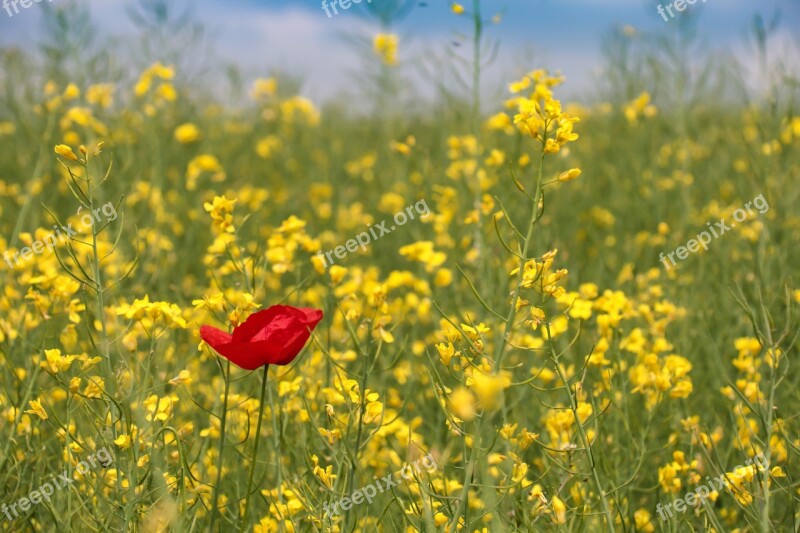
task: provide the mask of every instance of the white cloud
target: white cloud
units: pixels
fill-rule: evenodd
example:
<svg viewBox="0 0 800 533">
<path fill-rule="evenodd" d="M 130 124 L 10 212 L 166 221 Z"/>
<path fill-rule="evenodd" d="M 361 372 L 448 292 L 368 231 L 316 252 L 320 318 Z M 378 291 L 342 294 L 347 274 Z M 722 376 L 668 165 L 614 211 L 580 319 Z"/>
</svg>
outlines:
<svg viewBox="0 0 800 533">
<path fill-rule="evenodd" d="M 329 18 L 318 4 L 310 9 L 283 6 L 266 8 L 254 4 L 208 0 L 194 0 L 194 15 L 216 36 L 212 44 L 216 56 L 241 66 L 248 78 L 266 75 L 269 70 L 276 69 L 304 79 L 303 93 L 318 103 L 336 98 L 345 90 L 352 89 L 351 73 L 360 68 L 358 53 L 340 37 L 342 33 L 357 33 L 369 37 L 379 29 L 359 16 L 356 9 L 340 10 L 339 15 Z M 502 42 L 496 64 L 485 72 L 485 94 L 494 98 L 498 90 L 514 77 L 516 73 L 543 66 L 562 70 L 566 77 L 565 96 L 590 90 L 600 59 L 597 43 L 605 26 L 620 13 L 639 13 L 631 17 L 641 22 L 642 10 L 629 8 L 656 5 L 653 1 L 637 0 L 537 0 L 551 8 L 573 10 L 578 6 L 608 9 L 610 15 L 588 27 L 585 21 L 576 26 L 565 19 L 557 22 L 565 39 L 554 42 L 543 34 L 519 28 L 506 33 L 501 26 L 495 34 Z M 455 26 L 443 18 L 442 24 L 415 31 L 413 39 L 401 41 L 400 53 L 403 60 L 441 54 L 452 44 Z M 136 31 L 124 11 L 134 0 L 88 0 L 92 16 L 98 28 L 110 35 L 118 36 L 129 35 Z M 0 14 L 0 42 L 32 47 L 36 41 L 40 24 L 39 9 L 31 9 L 8 20 Z M 731 11 L 768 10 L 782 3 L 777 0 L 765 0 L 757 7 L 744 0 L 707 0 L 700 18 L 700 26 L 714 24 L 717 15 L 724 15 L 726 20 L 738 20 L 742 31 L 744 17 L 734 17 Z M 773 36 L 772 41 L 795 70 L 800 70 L 798 48 L 787 30 Z M 402 70 L 425 95 L 430 95 L 438 79 L 426 79 L 412 66 Z M 531 0 L 508 0 L 511 27 L 515 27 L 514 13 L 529 12 Z M 752 69 L 756 62 L 754 51 L 737 44 L 732 53 Z M 534 47 L 537 53 L 525 56 L 519 51 Z M 469 52 L 470 43 L 462 43 L 461 52 Z M 64 5 L 68 5 L 70 0 L 53 0 Z M 209 65 L 209 71 L 218 72 L 216 65 Z M 660 19 L 651 23 L 662 29 Z M 785 19 L 784 26 L 791 25 L 792 21 Z"/>
</svg>

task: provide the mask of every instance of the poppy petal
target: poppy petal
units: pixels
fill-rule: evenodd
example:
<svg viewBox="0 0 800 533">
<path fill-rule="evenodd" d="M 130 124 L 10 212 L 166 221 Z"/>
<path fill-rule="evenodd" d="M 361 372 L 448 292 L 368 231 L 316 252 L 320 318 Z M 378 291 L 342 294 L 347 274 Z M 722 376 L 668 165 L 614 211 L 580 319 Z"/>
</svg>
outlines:
<svg viewBox="0 0 800 533">
<path fill-rule="evenodd" d="M 201 338 L 211 347 L 218 351 L 217 347 L 228 344 L 232 341 L 232 337 L 230 334 L 211 326 L 205 325 L 200 328 Z"/>
<path fill-rule="evenodd" d="M 303 348 L 310 336 L 311 332 L 324 317 L 321 310 L 280 305 L 275 305 L 251 315 L 230 334 L 209 326 L 203 326 L 200 332 L 203 339 L 217 352 L 238 366 L 247 370 L 254 370 L 266 364 L 285 365 L 290 363 Z"/>
</svg>

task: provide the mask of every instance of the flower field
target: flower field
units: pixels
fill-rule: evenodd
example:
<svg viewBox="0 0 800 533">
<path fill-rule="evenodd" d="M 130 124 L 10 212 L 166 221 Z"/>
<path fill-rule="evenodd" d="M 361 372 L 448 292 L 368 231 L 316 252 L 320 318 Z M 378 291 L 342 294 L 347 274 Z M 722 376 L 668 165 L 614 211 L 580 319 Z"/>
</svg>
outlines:
<svg viewBox="0 0 800 533">
<path fill-rule="evenodd" d="M 743 532 L 797 531 L 800 526 L 800 372 L 797 368 L 800 294 L 800 73 L 769 58 L 769 28 L 757 18 L 752 37 L 764 56 L 755 88 L 743 77 L 736 59 L 713 52 L 682 58 L 693 35 L 671 27 L 671 40 L 655 41 L 629 26 L 609 34 L 603 84 L 585 98 L 569 98 L 560 71 L 519 63 L 498 99 L 481 90 L 490 49 L 485 31 L 504 24 L 490 1 L 447 4 L 452 25 L 468 36 L 454 65 L 468 88 L 443 90 L 435 100 L 404 107 L 404 36 L 392 30 L 392 10 L 379 12 L 383 27 L 359 44 L 367 83 L 359 101 L 314 102 L 296 79 L 276 73 L 225 83 L 242 98 L 223 97 L 210 87 L 223 66 L 200 72 L 177 43 L 163 57 L 121 65 L 114 54 L 136 54 L 135 42 L 98 50 L 85 42 L 80 12 L 52 11 L 53 45 L 40 51 L 0 47 L 0 280 L 0 531 L 118 532 L 500 531 Z"/>
</svg>

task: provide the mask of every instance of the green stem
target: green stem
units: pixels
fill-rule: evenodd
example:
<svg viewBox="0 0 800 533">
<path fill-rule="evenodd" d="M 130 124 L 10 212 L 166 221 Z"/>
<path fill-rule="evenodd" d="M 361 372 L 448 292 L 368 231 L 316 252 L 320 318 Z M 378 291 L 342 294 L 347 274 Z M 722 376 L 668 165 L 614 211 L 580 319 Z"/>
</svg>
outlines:
<svg viewBox="0 0 800 533">
<path fill-rule="evenodd" d="M 773 432 L 773 416 L 776 386 L 776 373 L 778 365 L 777 361 L 776 348 L 773 340 L 768 318 L 765 317 L 766 326 L 765 330 L 768 342 L 767 356 L 771 358 L 769 392 L 769 396 L 766 408 L 765 421 L 765 431 L 766 435 L 765 439 L 764 454 L 766 466 L 766 472 L 759 473 L 762 492 L 764 495 L 764 503 L 761 511 L 760 524 L 761 532 L 766 533 L 772 531 L 770 519 L 770 507 L 769 468 L 771 460 L 771 439 Z"/>
<path fill-rule="evenodd" d="M 480 107 L 480 101 L 481 93 L 480 88 L 481 66 L 481 44 L 483 32 L 483 22 L 481 18 L 480 4 L 480 0 L 473 0 L 473 10 L 475 29 L 473 48 L 473 105 L 472 115 L 475 130 L 479 133 Z"/>
<path fill-rule="evenodd" d="M 480 103 L 481 93 L 480 88 L 481 66 L 481 44 L 483 32 L 483 23 L 480 10 L 480 0 L 473 0 L 474 39 L 473 44 L 473 67 L 472 108 L 471 112 L 472 126 L 472 132 L 476 142 L 476 151 L 474 157 L 475 163 L 471 181 L 474 188 L 474 208 L 476 212 L 477 220 L 475 224 L 475 246 L 481 259 L 483 259 L 483 240 L 481 232 L 482 225 L 481 220 L 481 188 L 478 178 L 481 159 Z"/>
<path fill-rule="evenodd" d="M 219 444 L 218 448 L 217 467 L 217 474 L 213 492 L 212 503 L 212 513 L 209 527 L 209 531 L 214 531 L 213 527 L 219 513 L 218 507 L 219 489 L 221 481 L 221 475 L 223 468 L 223 454 L 225 443 L 225 433 L 228 399 L 230 387 L 230 382 L 231 362 L 227 361 L 226 369 L 224 374 L 225 382 L 225 387 L 223 403 L 223 410 L 221 415 Z"/>
<path fill-rule="evenodd" d="M 503 336 L 498 342 L 495 357 L 495 365 L 494 372 L 499 373 L 504 352 L 516 315 L 516 306 L 518 300 L 524 272 L 524 268 L 533 238 L 533 231 L 537 218 L 542 186 L 546 138 L 546 133 L 542 142 L 542 154 L 540 160 L 536 187 L 530 219 L 525 240 L 523 245 L 515 289 L 512 298 L 509 313 L 506 319 Z M 466 509 L 467 499 L 472 482 L 475 465 L 476 449 L 479 445 L 483 418 L 480 418 L 476 425 L 475 437 L 469 459 L 465 467 L 465 474 L 459 504 L 459 508 L 448 528 L 448 533 L 455 533 L 459 518 Z"/>
<path fill-rule="evenodd" d="M 476 437 L 473 441 L 470 452 L 470 456 L 465 467 L 465 475 L 461 493 L 459 500 L 459 506 L 457 511 L 454 515 L 453 520 L 450 524 L 447 531 L 449 533 L 455 533 L 458 526 L 460 516 L 465 513 L 468 508 L 467 503 L 471 482 L 475 468 L 476 452 L 478 445 L 477 437 L 480 429 L 480 419 L 477 425 Z M 469 528 L 465 517 L 465 527 Z"/>
<path fill-rule="evenodd" d="M 609 503 L 598 475 L 595 461 L 590 443 L 578 414 L 578 404 L 575 396 L 570 388 L 569 382 L 564 373 L 559 362 L 556 354 L 552 336 L 548 324 L 547 329 L 551 355 L 555 367 L 560 380 L 563 384 L 570 402 L 570 406 L 578 431 L 583 446 L 586 451 L 590 466 L 594 483 L 600 497 L 603 508 L 610 531 L 614 531 L 614 516 L 611 510 Z"/>
<path fill-rule="evenodd" d="M 542 142 L 542 153 L 539 164 L 537 181 L 532 210 L 525 240 L 523 244 L 519 268 L 517 275 L 516 285 L 506 321 L 503 335 L 498 343 L 495 358 L 495 373 L 499 373 L 508 338 L 511 332 L 516 315 L 519 296 L 524 273 L 525 264 L 528 259 L 528 254 L 530 250 L 533 236 L 533 232 L 538 212 L 538 207 L 541 199 L 544 161 L 545 154 L 544 149 L 546 141 L 546 134 L 545 138 Z"/>
<path fill-rule="evenodd" d="M 105 319 L 104 302 L 104 290 L 101 275 L 99 254 L 98 252 L 97 237 L 98 233 L 95 229 L 94 220 L 91 227 L 92 237 L 93 261 L 93 274 L 96 291 L 98 318 L 100 322 L 104 343 L 104 351 L 103 355 L 106 363 L 109 381 L 108 385 L 111 389 L 111 396 L 115 392 L 116 386 L 110 354 L 110 346 L 107 334 Z M 87 183 L 89 206 L 90 213 L 94 210 L 93 195 L 94 189 L 93 189 L 87 163 L 86 167 L 87 175 Z"/>
<path fill-rule="evenodd" d="M 103 341 L 103 351 L 102 356 L 106 363 L 106 384 L 107 394 L 115 399 L 117 387 L 113 364 L 111 360 L 110 340 L 107 331 L 104 298 L 104 289 L 101 271 L 97 237 L 99 233 L 96 229 L 96 222 L 93 217 L 90 229 L 92 234 L 93 274 L 97 303 L 97 318 L 100 322 Z M 94 191 L 89 166 L 89 157 L 87 154 L 84 167 L 86 171 L 87 193 L 90 217 L 94 209 Z M 122 414 L 113 402 L 107 407 L 111 412 L 111 425 L 112 439 L 116 440 L 118 436 L 116 423 L 122 419 Z M 130 523 L 133 509 L 131 505 L 126 505 L 124 512 L 124 521 L 126 525 Z M 116 476 L 116 488 L 118 497 L 122 502 L 122 481 L 121 476 Z"/>
<path fill-rule="evenodd" d="M 265 401 L 265 397 L 268 380 L 268 374 L 269 364 L 264 365 L 264 371 L 262 379 L 262 386 L 259 405 L 258 419 L 253 453 L 249 475 L 244 510 L 241 523 L 240 532 L 245 531 L 247 521 L 249 504 L 256 467 L 261 431 Z"/>
<path fill-rule="evenodd" d="M 361 444 L 363 429 L 364 414 L 366 407 L 366 390 L 370 364 L 370 359 L 368 356 L 364 358 L 364 373 L 362 378 L 360 391 L 361 401 L 359 412 L 359 419 L 356 439 L 356 443 L 353 455 L 351 467 L 351 473 L 348 485 L 350 495 L 354 492 L 355 479 L 358 467 L 358 461 Z M 354 516 L 355 513 L 352 513 L 348 516 Z M 370 348 L 368 345 L 368 355 Z"/>
<path fill-rule="evenodd" d="M 276 463 L 277 485 L 278 499 L 279 503 L 283 504 L 282 481 L 282 459 L 280 443 L 281 434 L 278 430 L 278 410 L 276 410 L 271 387 L 267 387 L 268 399 L 270 405 L 273 430 L 273 444 L 276 456 Z M 284 519 L 281 516 L 280 527 L 281 532 L 285 531 Z"/>
</svg>

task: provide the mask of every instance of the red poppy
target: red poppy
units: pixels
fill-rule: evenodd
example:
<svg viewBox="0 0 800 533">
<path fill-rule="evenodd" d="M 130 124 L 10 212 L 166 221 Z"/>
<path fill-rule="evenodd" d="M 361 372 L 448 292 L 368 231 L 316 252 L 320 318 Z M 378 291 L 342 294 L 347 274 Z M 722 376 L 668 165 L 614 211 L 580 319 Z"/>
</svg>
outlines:
<svg viewBox="0 0 800 533">
<path fill-rule="evenodd" d="M 284 365 L 291 363 L 307 342 L 312 331 L 322 319 L 323 314 L 321 310 L 280 305 L 276 305 L 250 315 L 245 322 L 238 326 L 229 334 L 214 327 L 205 325 L 200 328 L 200 335 L 205 342 L 221 355 L 243 369 L 254 370 L 267 364 Z"/>
</svg>

